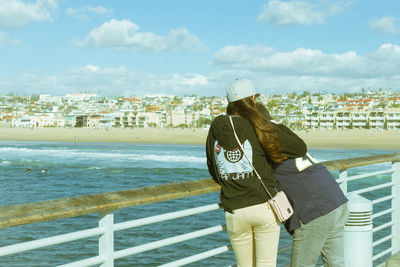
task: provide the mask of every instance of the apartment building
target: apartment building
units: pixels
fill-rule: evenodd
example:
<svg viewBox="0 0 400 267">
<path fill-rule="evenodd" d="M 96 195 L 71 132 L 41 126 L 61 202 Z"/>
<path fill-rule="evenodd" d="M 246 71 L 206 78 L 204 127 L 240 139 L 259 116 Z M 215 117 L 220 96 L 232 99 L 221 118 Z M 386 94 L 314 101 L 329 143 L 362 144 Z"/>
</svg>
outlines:
<svg viewBox="0 0 400 267">
<path fill-rule="evenodd" d="M 373 111 L 369 112 L 368 121 L 369 119 L 369 128 L 374 129 L 384 129 L 385 127 L 385 113 L 383 110 L 379 110 L 377 111 Z"/>
<path fill-rule="evenodd" d="M 100 112 L 99 114 L 101 117 L 99 121 L 98 127 L 101 128 L 110 128 L 114 126 L 115 124 L 114 119 L 114 115 L 109 112 Z"/>
<path fill-rule="evenodd" d="M 303 124 L 305 128 L 313 128 L 336 129 L 400 129 L 400 108 L 392 108 L 385 111 L 381 109 L 368 111 L 358 110 L 349 110 L 343 109 L 335 111 L 317 111 L 313 110 L 305 112 L 304 117 L 305 119 Z"/>
<path fill-rule="evenodd" d="M 152 111 L 154 112 L 141 112 L 137 113 L 135 117 L 132 117 L 132 126 L 135 127 L 145 128 L 152 127 L 165 127 L 166 123 L 166 112 L 156 111 Z"/>
<path fill-rule="evenodd" d="M 329 129 L 333 129 L 335 126 L 335 117 L 336 113 L 333 111 L 323 111 L 319 113 L 319 122 L 320 128 Z"/>
<path fill-rule="evenodd" d="M 281 112 L 274 116 L 274 119 L 278 122 L 283 123 L 287 125 L 291 125 L 295 124 L 300 121 L 301 121 L 301 116 L 299 119 L 299 116 L 297 114 L 293 113 L 285 114 Z"/>
<path fill-rule="evenodd" d="M 185 110 L 183 109 L 174 109 L 167 113 L 166 122 L 168 126 L 176 127 L 177 126 L 184 125 L 188 126 L 192 124 L 193 122 L 193 117 L 191 113 L 185 112 Z"/>
<path fill-rule="evenodd" d="M 336 122 L 336 128 L 339 129 L 346 129 L 351 128 L 351 116 L 350 111 L 346 110 L 340 110 L 336 112 L 335 120 Z"/>
<path fill-rule="evenodd" d="M 320 119 L 319 116 L 319 112 L 315 110 L 313 110 L 306 112 L 304 115 L 304 122 L 303 126 L 306 128 L 317 128 L 319 127 L 319 123 Z"/>
<path fill-rule="evenodd" d="M 23 128 L 30 127 L 37 127 L 41 128 L 46 127 L 64 127 L 65 125 L 65 119 L 63 115 L 62 114 L 52 113 L 45 113 L 41 114 L 29 115 L 17 116 L 12 119 L 11 125 L 12 127 Z"/>
<path fill-rule="evenodd" d="M 369 113 L 366 111 L 351 111 L 352 125 L 353 128 L 358 129 L 367 128 L 368 126 L 368 121 Z"/>
<path fill-rule="evenodd" d="M 92 115 L 87 117 L 87 127 L 94 128 L 99 128 L 100 120 L 101 120 L 101 116 L 99 115 Z"/>
<path fill-rule="evenodd" d="M 400 108 L 389 108 L 385 113 L 386 117 L 387 129 L 400 129 Z"/>
<path fill-rule="evenodd" d="M 25 116 L 13 118 L 11 124 L 12 127 L 21 128 L 29 128 L 33 127 L 34 123 L 33 125 L 32 117 L 28 115 L 23 115 Z"/>
</svg>

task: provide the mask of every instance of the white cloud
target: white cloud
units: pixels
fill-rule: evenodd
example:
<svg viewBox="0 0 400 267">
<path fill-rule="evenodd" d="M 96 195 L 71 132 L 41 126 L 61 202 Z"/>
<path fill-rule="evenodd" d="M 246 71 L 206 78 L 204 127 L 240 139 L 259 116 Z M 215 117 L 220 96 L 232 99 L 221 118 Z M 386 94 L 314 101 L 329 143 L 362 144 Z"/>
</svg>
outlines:
<svg viewBox="0 0 400 267">
<path fill-rule="evenodd" d="M 33 21 L 54 21 L 55 13 L 58 8 L 58 0 L 38 0 L 34 3 L 30 2 L 25 2 L 21 0 L 2 0 L 0 6 L 0 28 L 17 28 L 25 25 Z"/>
<path fill-rule="evenodd" d="M 395 25 L 399 20 L 399 19 L 392 16 L 385 16 L 387 17 L 383 17 L 380 19 L 374 18 L 369 21 L 369 25 L 371 30 L 382 34 L 392 34 L 399 35 L 400 33 L 400 26 Z"/>
<path fill-rule="evenodd" d="M 207 84 L 207 77 L 202 75 L 196 74 L 187 75 L 173 74 L 170 80 L 174 82 L 173 83 L 180 86 L 181 87 L 189 87 L 203 86 Z"/>
<path fill-rule="evenodd" d="M 105 47 L 125 51 L 171 51 L 183 49 L 200 48 L 201 44 L 197 36 L 192 34 L 183 28 L 171 30 L 166 36 L 162 36 L 149 32 L 139 32 L 140 27 L 136 24 L 128 20 L 120 20 L 112 19 L 91 31 L 83 41 L 72 41 L 73 45 L 85 47 Z"/>
<path fill-rule="evenodd" d="M 322 24 L 327 17 L 341 12 L 349 3 L 344 2 L 331 3 L 327 6 L 324 6 L 324 1 L 319 4 L 305 1 L 297 0 L 286 2 L 278 0 L 270 0 L 268 5 L 264 5 L 262 12 L 258 17 L 258 21 L 269 23 L 278 27 L 296 24 L 307 25 L 318 24 Z"/>
<path fill-rule="evenodd" d="M 366 55 L 358 55 L 355 51 L 350 51 L 340 54 L 327 54 L 322 51 L 302 48 L 289 52 L 281 52 L 267 46 L 260 45 L 252 47 L 248 47 L 243 45 L 235 46 L 227 46 L 215 53 L 213 63 L 224 70 L 223 76 L 234 78 L 235 75 L 241 77 L 245 76 L 250 77 L 257 81 L 266 88 L 280 89 L 283 90 L 291 88 L 321 90 L 325 90 L 334 89 L 340 91 L 346 91 L 352 88 L 358 88 L 372 86 L 398 88 L 398 83 L 400 79 L 400 46 L 389 44 L 385 44 L 380 46 L 378 50 Z"/>
<path fill-rule="evenodd" d="M 91 6 L 86 6 L 78 9 L 70 8 L 69 7 L 66 11 L 67 14 L 80 20 L 85 21 L 89 20 L 93 18 L 93 15 L 110 16 L 114 13 L 113 9 L 109 9 L 105 7 L 101 6 L 95 6 L 97 7 Z"/>
<path fill-rule="evenodd" d="M 225 87 L 236 78 L 248 78 L 253 80 L 260 93 L 266 94 L 308 90 L 309 91 L 347 92 L 368 88 L 375 89 L 379 88 L 399 90 L 400 78 L 400 46 L 388 43 L 382 45 L 376 50 L 365 55 L 361 55 L 354 51 L 349 51 L 339 54 L 331 54 L 318 50 L 302 48 L 287 52 L 282 52 L 264 45 L 249 47 L 244 45 L 232 46 L 227 46 L 214 54 L 213 62 L 219 70 L 213 73 L 172 73 L 160 75 L 142 72 L 123 66 L 111 68 L 90 64 L 50 75 L 39 72 L 33 73 L 25 73 L 13 76 L 6 76 L 0 72 L 0 94 L 5 94 L 9 92 L 40 93 L 49 93 L 55 95 L 63 95 L 73 92 L 91 92 L 106 95 L 140 95 L 157 94 L 180 95 L 188 94 L 225 96 Z"/>
<path fill-rule="evenodd" d="M 54 75 L 44 75 L 41 73 L 25 73 L 16 77 L 2 77 L 0 74 L 0 94 L 5 94 L 12 91 L 17 92 L 23 91 L 28 94 L 37 93 L 49 93 L 53 95 L 63 95 L 73 92 L 81 92 L 86 91 L 106 95 L 145 95 L 155 93 L 159 94 L 182 95 L 189 93 L 203 95 L 205 90 L 211 93 L 209 81 L 206 76 L 198 74 L 182 74 L 156 75 L 149 73 L 142 73 L 123 66 L 115 68 L 110 68 L 93 65 L 86 65 L 86 66 L 70 69 Z"/>
<path fill-rule="evenodd" d="M 93 65 L 86 65 L 84 70 L 87 71 L 85 70 L 89 70 L 91 72 L 96 72 L 100 71 L 100 67 Z"/>
<path fill-rule="evenodd" d="M 228 46 L 216 52 L 213 60 L 215 64 L 224 68 L 245 69 L 259 72 L 281 74 L 320 76 L 329 77 L 346 76 L 356 78 L 361 78 L 373 76 L 384 76 L 392 74 L 400 74 L 400 46 L 389 44 L 384 44 L 375 52 L 365 56 L 358 55 L 355 51 L 351 51 L 341 54 L 326 54 L 319 50 L 300 48 L 290 52 L 280 52 L 270 47 L 260 45 L 252 47 L 248 47 L 243 45 L 237 46 Z"/>
<path fill-rule="evenodd" d="M 0 32 L 0 48 L 9 45 L 20 45 L 23 43 L 20 40 L 9 38 L 5 32 Z"/>
</svg>

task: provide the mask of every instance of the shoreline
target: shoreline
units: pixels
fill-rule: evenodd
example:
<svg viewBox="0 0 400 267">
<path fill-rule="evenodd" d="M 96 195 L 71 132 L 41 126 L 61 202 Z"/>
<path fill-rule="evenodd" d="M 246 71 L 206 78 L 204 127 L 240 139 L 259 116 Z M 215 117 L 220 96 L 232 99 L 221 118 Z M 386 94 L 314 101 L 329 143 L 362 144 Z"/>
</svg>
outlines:
<svg viewBox="0 0 400 267">
<path fill-rule="evenodd" d="M 73 142 L 77 143 L 82 142 L 136 143 L 183 144 L 204 145 L 206 140 L 208 130 L 195 128 L 189 129 L 171 129 L 141 128 L 125 129 L 117 128 L 103 129 L 79 128 L 0 128 L 0 140 L 6 141 L 46 141 Z M 367 130 L 363 129 L 359 130 L 330 130 L 315 129 L 306 131 L 305 130 L 295 131 L 306 143 L 309 148 L 337 148 L 360 149 L 377 149 L 400 150 L 400 130 L 385 131 Z"/>
</svg>

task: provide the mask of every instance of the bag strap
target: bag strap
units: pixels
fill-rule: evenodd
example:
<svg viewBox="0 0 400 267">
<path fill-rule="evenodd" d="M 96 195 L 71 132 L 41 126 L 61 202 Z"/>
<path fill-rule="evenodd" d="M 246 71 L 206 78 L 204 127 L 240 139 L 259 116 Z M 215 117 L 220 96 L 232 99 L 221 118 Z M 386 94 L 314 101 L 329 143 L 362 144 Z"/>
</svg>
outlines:
<svg viewBox="0 0 400 267">
<path fill-rule="evenodd" d="M 265 185 L 257 171 L 248 157 L 237 135 L 235 129 L 232 118 L 233 117 L 229 116 L 230 122 L 231 123 L 234 135 L 243 153 L 255 172 L 258 179 L 262 185 L 266 192 L 267 192 L 271 199 L 273 198 L 272 196 Z"/>
</svg>

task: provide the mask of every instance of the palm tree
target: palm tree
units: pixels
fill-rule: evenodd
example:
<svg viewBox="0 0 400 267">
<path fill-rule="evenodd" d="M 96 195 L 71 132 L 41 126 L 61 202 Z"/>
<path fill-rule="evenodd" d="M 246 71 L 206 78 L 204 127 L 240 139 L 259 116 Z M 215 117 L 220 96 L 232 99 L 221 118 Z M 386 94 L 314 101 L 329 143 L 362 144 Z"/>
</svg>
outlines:
<svg viewBox="0 0 400 267">
<path fill-rule="evenodd" d="M 286 106 L 285 109 L 285 119 L 287 125 L 288 123 L 288 118 L 289 114 L 293 112 L 296 108 L 296 106 L 292 104 L 290 104 Z"/>
<path fill-rule="evenodd" d="M 269 100 L 266 106 L 268 111 L 271 113 L 271 116 L 275 116 L 276 114 L 276 110 L 279 108 L 279 104 L 277 100 L 276 99 L 272 99 L 270 100 Z"/>
</svg>

